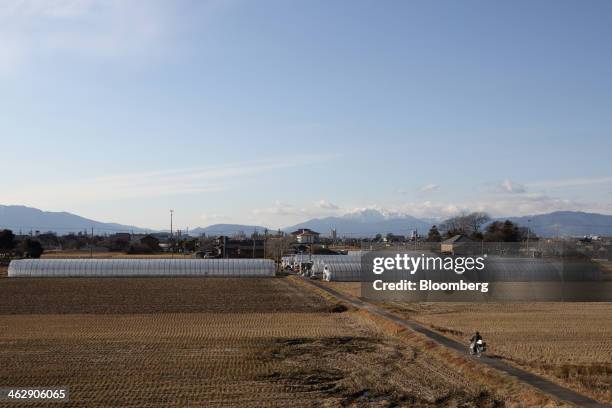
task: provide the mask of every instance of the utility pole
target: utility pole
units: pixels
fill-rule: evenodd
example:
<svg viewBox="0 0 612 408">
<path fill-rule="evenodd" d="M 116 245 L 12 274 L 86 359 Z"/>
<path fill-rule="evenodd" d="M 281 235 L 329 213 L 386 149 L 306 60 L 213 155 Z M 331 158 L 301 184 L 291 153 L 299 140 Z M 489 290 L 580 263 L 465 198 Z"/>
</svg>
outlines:
<svg viewBox="0 0 612 408">
<path fill-rule="evenodd" d="M 174 210 L 170 209 L 170 235 L 172 238 L 173 234 L 173 214 Z"/>
<path fill-rule="evenodd" d="M 91 234 L 90 251 L 90 258 L 93 258 L 93 247 L 94 233 L 94 229 L 95 228 L 91 227 Z"/>
<path fill-rule="evenodd" d="M 527 253 L 528 257 L 530 253 L 529 245 L 530 233 L 530 224 L 531 220 L 529 218 L 527 221 L 528 225 L 527 230 Z"/>
<path fill-rule="evenodd" d="M 173 257 L 174 259 L 174 248 L 173 229 L 173 214 L 174 210 L 170 209 L 170 237 L 169 242 L 171 246 L 172 259 Z"/>
</svg>

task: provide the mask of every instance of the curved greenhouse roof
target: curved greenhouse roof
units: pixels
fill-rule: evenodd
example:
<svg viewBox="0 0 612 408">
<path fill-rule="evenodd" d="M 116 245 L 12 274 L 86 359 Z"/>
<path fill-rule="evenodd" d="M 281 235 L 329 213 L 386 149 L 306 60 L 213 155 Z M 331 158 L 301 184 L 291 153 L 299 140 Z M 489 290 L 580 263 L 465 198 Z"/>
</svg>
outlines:
<svg viewBox="0 0 612 408">
<path fill-rule="evenodd" d="M 361 255 L 343 255 L 339 254 L 335 255 L 323 254 L 296 254 L 292 255 L 283 256 L 282 259 L 285 262 L 320 262 L 324 263 L 347 262 L 361 262 Z"/>
<path fill-rule="evenodd" d="M 325 264 L 323 271 L 324 280 L 331 281 L 357 282 L 361 281 L 361 271 L 362 267 L 361 263 L 346 261 L 348 262 L 343 262 L 329 263 Z"/>
<path fill-rule="evenodd" d="M 25 259 L 11 261 L 8 270 L 8 277 L 90 277 L 113 276 L 183 276 L 240 277 L 262 277 L 275 275 L 275 265 L 272 260 L 262 259 Z"/>
</svg>

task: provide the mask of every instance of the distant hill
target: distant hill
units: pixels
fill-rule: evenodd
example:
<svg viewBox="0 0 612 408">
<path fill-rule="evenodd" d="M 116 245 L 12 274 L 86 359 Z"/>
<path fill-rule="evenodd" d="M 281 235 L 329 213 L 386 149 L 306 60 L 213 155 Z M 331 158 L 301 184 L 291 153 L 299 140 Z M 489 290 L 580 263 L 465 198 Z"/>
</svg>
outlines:
<svg viewBox="0 0 612 408">
<path fill-rule="evenodd" d="M 400 213 L 387 213 L 372 209 L 368 209 L 336 217 L 316 218 L 282 229 L 289 232 L 302 228 L 308 228 L 328 236 L 332 228 L 337 229 L 338 236 L 371 237 L 379 233 L 383 235 L 390 233 L 407 236 L 415 229 L 422 235 L 426 235 L 431 226 L 440 222 L 432 219 L 422 219 Z M 30 231 L 53 232 L 64 234 L 94 229 L 95 234 L 110 234 L 118 232 L 126 232 L 143 233 L 151 230 L 128 225 L 100 222 L 65 212 L 51 212 L 23 206 L 12 205 L 10 206 L 0 205 L 0 229 L 8 228 L 16 232 L 29 233 Z M 580 236 L 589 235 L 612 236 L 612 215 L 608 215 L 571 211 L 559 211 L 551 213 L 517 217 L 499 217 L 498 221 L 508 219 L 523 226 L 528 226 L 539 236 L 545 237 L 560 236 Z M 243 231 L 249 237 L 255 230 L 262 232 L 267 228 L 263 226 L 235 224 L 215 224 L 202 228 L 189 229 L 190 236 L 198 236 L 203 233 L 209 236 L 226 235 L 231 236 Z M 271 232 L 276 230 L 268 228 Z"/>
<path fill-rule="evenodd" d="M 500 218 L 500 220 L 508 219 L 523 226 L 528 226 L 539 236 L 547 237 L 560 236 L 583 236 L 587 235 L 608 236 L 612 236 L 612 215 L 606 215 L 594 213 L 589 213 L 573 211 L 558 211 L 550 213 L 528 216 Z"/>
<path fill-rule="evenodd" d="M 198 236 L 202 234 L 206 234 L 206 236 L 215 236 L 222 235 L 231 236 L 241 232 L 248 236 L 250 236 L 255 230 L 262 234 L 267 227 L 251 225 L 231 224 L 215 224 L 203 228 L 201 227 L 196 228 L 189 231 L 190 236 Z M 275 231 L 273 230 L 268 228 L 268 231 Z"/>
<path fill-rule="evenodd" d="M 8 206 L 0 205 L 0 229 L 10 229 L 17 233 L 21 230 L 24 234 L 33 231 L 47 232 L 52 231 L 61 234 L 67 234 L 71 232 L 90 231 L 92 227 L 95 234 L 110 234 L 120 232 L 132 232 L 136 233 L 145 232 L 145 229 L 132 226 L 113 223 L 103 223 L 66 212 L 50 212 L 24 206 L 12 205 Z"/>
<path fill-rule="evenodd" d="M 332 228 L 336 229 L 338 236 L 353 236 L 357 237 L 366 236 L 373 236 L 379 233 L 383 235 L 390 233 L 400 235 L 409 235 L 415 228 L 422 235 L 426 234 L 431 227 L 435 222 L 431 220 L 426 220 L 413 217 L 405 214 L 393 213 L 385 214 L 377 210 L 371 209 L 368 209 L 338 217 L 315 218 L 283 229 L 288 232 L 303 228 L 308 228 L 325 235 L 329 235 Z"/>
<path fill-rule="evenodd" d="M 412 230 L 417 229 L 421 235 L 425 235 L 432 225 L 440 222 L 433 219 L 424 219 L 416 218 L 406 214 L 396 213 L 385 214 L 376 210 L 370 209 L 338 217 L 315 218 L 283 229 L 288 232 L 303 228 L 308 228 L 328 236 L 332 228 L 336 228 L 338 236 L 373 236 L 379 233 L 383 235 L 390 233 L 401 235 L 408 235 Z M 496 219 L 502 221 L 508 219 L 522 226 L 528 226 L 539 236 L 545 237 L 564 236 L 583 236 L 587 235 L 612 236 L 612 215 L 608 215 L 570 211 L 558 211 L 552 213 L 518 217 L 501 217 Z"/>
</svg>

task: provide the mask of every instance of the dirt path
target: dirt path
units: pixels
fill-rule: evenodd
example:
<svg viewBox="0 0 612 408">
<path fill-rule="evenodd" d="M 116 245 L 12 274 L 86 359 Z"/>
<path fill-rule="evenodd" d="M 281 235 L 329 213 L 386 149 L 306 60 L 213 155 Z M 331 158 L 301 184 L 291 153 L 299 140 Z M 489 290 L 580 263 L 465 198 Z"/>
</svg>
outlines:
<svg viewBox="0 0 612 408">
<path fill-rule="evenodd" d="M 480 362 L 515 377 L 519 380 L 528 384 L 563 401 L 587 408 L 609 408 L 612 406 L 601 403 L 569 389 L 558 385 L 539 376 L 518 368 L 494 358 L 483 356 L 476 361 Z M 305 279 L 303 280 L 328 293 L 336 298 L 353 306 L 367 311 L 390 320 L 399 325 L 422 334 L 442 345 L 449 348 L 462 353 L 466 353 L 466 345 L 451 339 L 429 329 L 416 322 L 401 318 L 387 311 L 382 308 L 362 300 L 356 299 L 340 293 L 316 281 Z"/>
</svg>

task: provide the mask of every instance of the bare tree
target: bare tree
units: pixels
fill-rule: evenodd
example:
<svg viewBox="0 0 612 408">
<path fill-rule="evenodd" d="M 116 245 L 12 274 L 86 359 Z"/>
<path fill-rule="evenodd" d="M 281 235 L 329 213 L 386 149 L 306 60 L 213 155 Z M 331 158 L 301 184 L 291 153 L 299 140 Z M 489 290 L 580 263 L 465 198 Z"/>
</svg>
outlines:
<svg viewBox="0 0 612 408">
<path fill-rule="evenodd" d="M 476 233 L 480 232 L 480 228 L 485 224 L 491 220 L 488 214 L 484 212 L 473 212 L 467 216 L 467 221 L 470 225 L 472 233 Z"/>
<path fill-rule="evenodd" d="M 449 235 L 460 234 L 470 235 L 479 234 L 481 227 L 489 221 L 490 221 L 490 217 L 484 212 L 473 212 L 471 213 L 463 212 L 459 215 L 448 219 L 443 222 L 440 227 L 444 231 Z"/>
<path fill-rule="evenodd" d="M 265 251 L 265 257 L 269 259 L 273 259 L 279 262 L 283 254 L 290 248 L 293 241 L 293 237 L 289 236 L 280 236 L 278 237 L 269 238 L 266 240 Z"/>
</svg>

